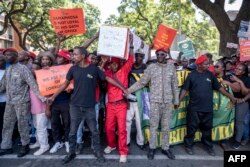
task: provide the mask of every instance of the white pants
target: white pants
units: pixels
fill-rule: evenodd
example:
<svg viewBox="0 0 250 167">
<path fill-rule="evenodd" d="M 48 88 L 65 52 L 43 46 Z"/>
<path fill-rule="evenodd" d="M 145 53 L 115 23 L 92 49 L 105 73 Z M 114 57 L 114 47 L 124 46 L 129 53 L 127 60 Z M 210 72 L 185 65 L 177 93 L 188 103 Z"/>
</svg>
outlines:
<svg viewBox="0 0 250 167">
<path fill-rule="evenodd" d="M 138 145 L 144 145 L 144 139 L 141 126 L 141 121 L 139 113 L 138 105 L 137 102 L 130 102 L 130 107 L 128 111 L 127 112 L 126 128 L 127 132 L 127 144 L 131 143 L 130 142 L 131 128 L 133 118 L 135 117 L 136 128 L 137 130 L 136 141 Z"/>
<path fill-rule="evenodd" d="M 43 113 L 39 114 L 32 114 L 33 118 L 33 123 L 36 129 L 36 136 L 37 140 L 40 145 L 41 149 L 43 147 L 46 147 L 48 144 L 48 131 L 47 133 L 48 123 L 49 121 L 45 114 L 46 113 Z"/>
</svg>

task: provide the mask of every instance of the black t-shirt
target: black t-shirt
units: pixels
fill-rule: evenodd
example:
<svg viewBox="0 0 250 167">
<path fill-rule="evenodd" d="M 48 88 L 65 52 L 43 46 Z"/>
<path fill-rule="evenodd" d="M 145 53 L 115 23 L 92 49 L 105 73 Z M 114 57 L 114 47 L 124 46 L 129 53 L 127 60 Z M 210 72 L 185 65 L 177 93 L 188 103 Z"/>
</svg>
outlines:
<svg viewBox="0 0 250 167">
<path fill-rule="evenodd" d="M 104 80 L 106 76 L 104 74 L 99 68 L 94 65 L 90 64 L 87 68 L 82 68 L 77 65 L 75 65 L 70 68 L 66 77 L 66 79 L 70 81 L 74 79 L 74 91 L 71 97 L 71 105 L 73 105 L 86 108 L 91 108 L 95 106 L 96 100 L 96 92 L 97 80 Z"/>
<path fill-rule="evenodd" d="M 131 71 L 129 75 L 129 87 L 131 86 L 139 80 L 144 73 L 144 71 L 147 67 L 146 64 L 142 64 L 140 68 L 135 68 L 133 64 Z"/>
<path fill-rule="evenodd" d="M 250 89 L 250 78 L 246 76 L 241 76 L 239 77 L 238 77 L 244 84 L 246 87 Z M 242 91 L 238 92 L 234 92 L 234 96 L 237 98 L 244 98 L 245 96 L 240 92 Z"/>
<path fill-rule="evenodd" d="M 204 71 L 206 72 L 201 73 L 196 70 L 191 72 L 189 76 L 187 78 L 182 88 L 183 89 L 189 91 L 189 93 L 190 99 L 188 107 L 188 111 L 197 112 L 213 112 L 213 89 L 218 90 L 219 90 L 221 86 L 218 81 L 216 77 L 209 71 Z"/>
</svg>

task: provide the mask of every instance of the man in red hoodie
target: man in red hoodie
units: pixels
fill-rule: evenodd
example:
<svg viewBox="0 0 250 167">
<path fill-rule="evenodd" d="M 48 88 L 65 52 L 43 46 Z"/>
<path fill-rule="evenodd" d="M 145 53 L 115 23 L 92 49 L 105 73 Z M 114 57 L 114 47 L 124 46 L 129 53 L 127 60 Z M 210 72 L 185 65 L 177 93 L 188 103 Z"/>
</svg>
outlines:
<svg viewBox="0 0 250 167">
<path fill-rule="evenodd" d="M 108 83 L 108 98 L 106 118 L 106 128 L 107 142 L 108 146 L 105 148 L 104 153 L 109 154 L 112 150 L 116 149 L 116 140 L 115 131 L 116 125 L 118 128 L 118 137 L 119 135 L 118 141 L 120 157 L 120 162 L 126 162 L 127 160 L 128 149 L 127 145 L 127 141 L 126 122 L 127 108 L 128 108 L 126 99 L 124 98 L 122 90 Z M 106 75 L 110 75 L 112 76 L 108 76 L 112 78 L 119 83 L 125 88 L 129 87 L 128 86 L 128 76 L 130 71 L 131 71 L 134 60 L 133 51 L 133 45 L 132 47 L 133 41 L 132 36 L 130 36 L 130 48 L 129 57 L 125 64 L 124 65 L 120 67 L 120 59 L 116 58 L 112 58 L 110 66 L 110 72 Z"/>
</svg>

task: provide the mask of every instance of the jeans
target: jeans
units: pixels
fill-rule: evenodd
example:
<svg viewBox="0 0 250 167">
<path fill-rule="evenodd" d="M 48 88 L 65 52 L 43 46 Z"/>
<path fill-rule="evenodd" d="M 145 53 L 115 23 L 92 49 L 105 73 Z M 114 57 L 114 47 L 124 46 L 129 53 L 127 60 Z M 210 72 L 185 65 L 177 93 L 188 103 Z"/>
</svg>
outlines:
<svg viewBox="0 0 250 167">
<path fill-rule="evenodd" d="M 249 132 L 250 128 L 249 130 L 250 123 L 249 125 L 250 121 L 250 111 L 249 109 L 246 118 L 245 116 L 244 123 L 244 128 L 243 135 L 243 139 L 249 139 Z"/>
<path fill-rule="evenodd" d="M 87 124 L 91 132 L 92 136 L 93 150 L 96 152 L 100 152 L 100 141 L 99 132 L 96 126 L 97 122 L 96 121 L 96 116 L 95 109 L 93 108 L 85 108 L 77 106 L 71 105 L 70 106 L 70 123 L 71 121 L 70 128 L 69 138 L 70 150 L 70 154 L 75 153 L 76 146 L 76 142 L 77 132 L 79 126 L 81 122 L 82 121 L 86 121 Z"/>
<path fill-rule="evenodd" d="M 79 144 L 83 143 L 82 138 L 83 140 L 84 131 L 84 127 L 83 129 L 84 123 L 82 120 L 78 128 L 77 133 L 77 144 Z M 95 106 L 96 118 L 96 122 L 97 122 L 96 126 L 99 131 L 99 126 L 98 122 L 99 116 L 99 111 L 100 103 L 97 103 Z"/>
</svg>

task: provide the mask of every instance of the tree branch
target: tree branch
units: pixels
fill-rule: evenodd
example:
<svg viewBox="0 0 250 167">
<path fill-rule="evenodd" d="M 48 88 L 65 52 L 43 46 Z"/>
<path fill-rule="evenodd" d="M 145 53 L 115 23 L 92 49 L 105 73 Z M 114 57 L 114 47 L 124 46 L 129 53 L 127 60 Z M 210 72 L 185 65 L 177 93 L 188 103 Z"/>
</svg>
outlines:
<svg viewBox="0 0 250 167">
<path fill-rule="evenodd" d="M 248 21 L 249 21 L 250 17 L 250 11 L 249 13 L 250 5 L 250 1 L 248 0 L 243 0 L 242 5 L 239 11 L 237 16 L 236 17 L 236 18 L 233 22 L 234 24 L 239 25 L 241 20 Z"/>
</svg>

